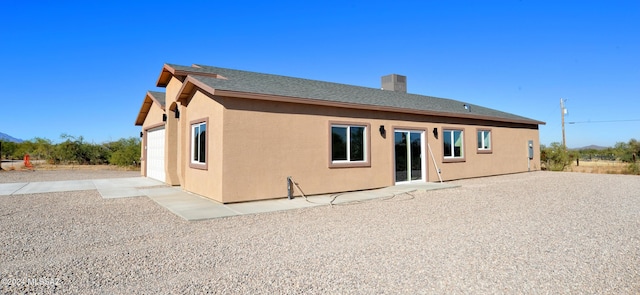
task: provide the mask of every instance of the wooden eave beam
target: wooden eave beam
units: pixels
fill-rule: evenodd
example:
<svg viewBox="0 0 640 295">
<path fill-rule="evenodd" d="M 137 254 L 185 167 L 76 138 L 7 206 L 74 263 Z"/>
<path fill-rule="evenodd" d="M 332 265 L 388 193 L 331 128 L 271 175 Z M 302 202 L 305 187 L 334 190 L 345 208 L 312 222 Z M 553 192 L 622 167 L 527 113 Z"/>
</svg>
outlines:
<svg viewBox="0 0 640 295">
<path fill-rule="evenodd" d="M 155 103 L 159 105 L 164 111 L 165 107 L 149 92 L 147 92 L 143 101 L 143 103 L 140 110 L 136 120 L 135 123 L 136 126 L 142 126 L 146 118 L 146 117 L 150 110 L 151 106 Z"/>
<path fill-rule="evenodd" d="M 156 86 L 159 87 L 166 87 L 170 81 L 172 77 L 176 77 L 182 80 L 186 78 L 190 74 L 201 76 L 210 77 L 220 79 L 227 79 L 227 78 L 215 73 L 200 72 L 194 71 L 182 70 L 178 70 L 166 64 L 164 64 L 163 68 L 157 81 Z M 202 69 L 199 67 L 194 67 L 194 69 Z"/>
</svg>

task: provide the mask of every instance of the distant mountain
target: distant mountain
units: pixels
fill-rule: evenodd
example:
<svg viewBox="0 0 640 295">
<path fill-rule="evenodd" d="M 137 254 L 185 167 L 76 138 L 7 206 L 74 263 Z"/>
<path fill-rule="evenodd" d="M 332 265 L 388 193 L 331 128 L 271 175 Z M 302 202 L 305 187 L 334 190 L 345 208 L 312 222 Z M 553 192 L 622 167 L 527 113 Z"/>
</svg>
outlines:
<svg viewBox="0 0 640 295">
<path fill-rule="evenodd" d="M 14 142 L 19 143 L 23 142 L 23 140 L 15 138 L 7 134 L 0 132 L 0 141 Z"/>
<path fill-rule="evenodd" d="M 583 147 L 570 149 L 573 150 L 604 150 L 610 148 L 608 147 L 601 146 L 595 145 L 591 145 Z"/>
</svg>

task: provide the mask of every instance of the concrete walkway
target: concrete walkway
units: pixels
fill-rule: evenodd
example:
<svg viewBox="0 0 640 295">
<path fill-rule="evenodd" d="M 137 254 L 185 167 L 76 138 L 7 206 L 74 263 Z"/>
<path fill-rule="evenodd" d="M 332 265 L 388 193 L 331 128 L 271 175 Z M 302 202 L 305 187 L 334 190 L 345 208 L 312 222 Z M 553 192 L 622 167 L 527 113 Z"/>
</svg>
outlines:
<svg viewBox="0 0 640 295">
<path fill-rule="evenodd" d="M 379 189 L 344 193 L 310 196 L 306 199 L 302 197 L 297 197 L 291 200 L 285 198 L 279 199 L 228 204 L 223 204 L 198 195 L 186 192 L 179 187 L 170 187 L 159 181 L 142 177 L 101 179 L 87 180 L 60 181 L 0 184 L 0 196 L 16 196 L 27 194 L 87 190 L 97 190 L 104 199 L 146 196 L 175 214 L 186 220 L 202 220 L 240 215 L 261 213 L 321 206 L 336 205 L 390 197 L 409 192 L 443 189 L 457 187 L 457 185 L 442 183 L 425 183 L 398 185 Z"/>
<path fill-rule="evenodd" d="M 143 188 L 157 186 L 164 186 L 164 183 L 152 179 L 140 177 L 132 177 L 130 178 L 96 179 L 84 180 L 55 181 L 37 182 L 7 183 L 0 184 L 0 196 L 44 193 L 55 192 L 90 190 L 97 190 L 103 198 L 118 198 L 127 197 L 144 196 L 140 189 Z"/>
</svg>

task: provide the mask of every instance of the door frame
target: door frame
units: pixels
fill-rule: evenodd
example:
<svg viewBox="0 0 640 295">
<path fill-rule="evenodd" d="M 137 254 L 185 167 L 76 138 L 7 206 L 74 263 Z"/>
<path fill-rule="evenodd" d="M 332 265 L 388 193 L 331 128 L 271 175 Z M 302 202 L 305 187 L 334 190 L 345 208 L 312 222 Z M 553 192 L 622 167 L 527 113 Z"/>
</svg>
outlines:
<svg viewBox="0 0 640 295">
<path fill-rule="evenodd" d="M 397 126 L 392 127 L 391 154 L 392 159 L 391 164 L 392 176 L 393 184 L 396 185 L 408 184 L 420 182 L 426 182 L 428 178 L 427 175 L 428 170 L 427 165 L 426 148 L 427 142 L 426 130 L 421 128 L 417 128 Z M 420 139 L 421 165 L 421 179 L 411 180 L 409 176 L 407 181 L 402 181 L 398 182 L 396 179 L 396 163 L 395 136 L 396 132 L 412 133 L 420 133 L 421 141 Z"/>
</svg>

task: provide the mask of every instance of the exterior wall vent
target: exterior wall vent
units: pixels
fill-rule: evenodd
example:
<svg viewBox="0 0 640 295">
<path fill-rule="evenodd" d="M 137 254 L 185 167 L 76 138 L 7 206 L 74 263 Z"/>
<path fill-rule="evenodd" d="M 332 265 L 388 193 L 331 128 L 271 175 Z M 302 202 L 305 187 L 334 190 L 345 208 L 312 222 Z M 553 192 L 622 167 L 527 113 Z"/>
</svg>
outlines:
<svg viewBox="0 0 640 295">
<path fill-rule="evenodd" d="M 406 76 L 395 74 L 391 74 L 389 75 L 383 76 L 381 80 L 382 89 L 385 90 L 395 91 L 405 93 L 407 92 L 407 85 Z"/>
</svg>

